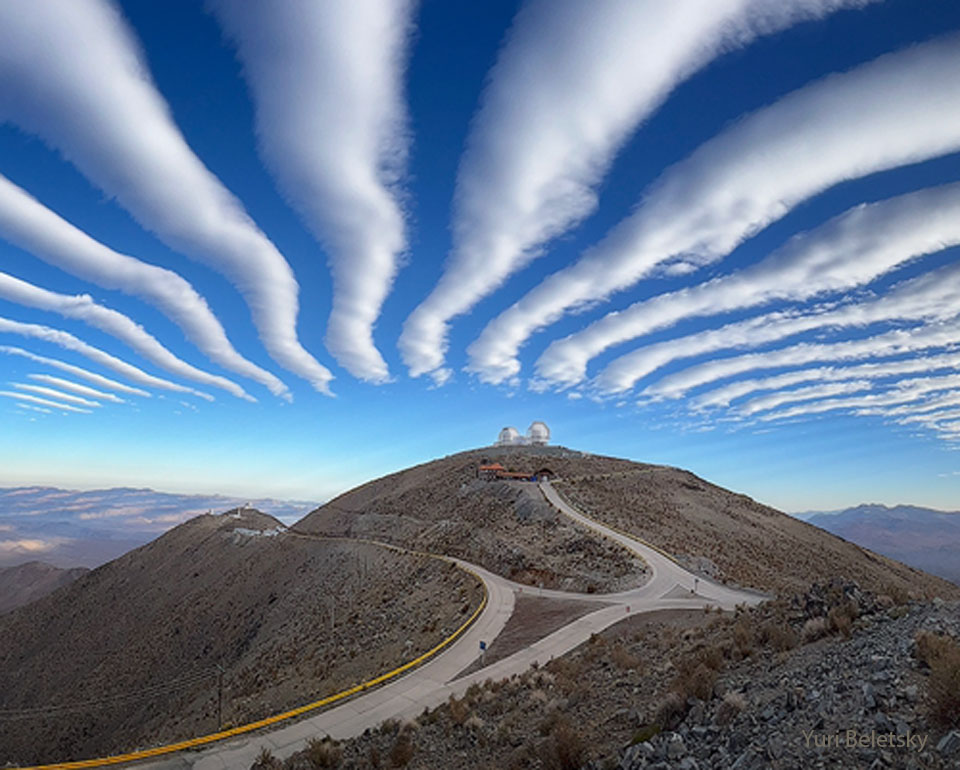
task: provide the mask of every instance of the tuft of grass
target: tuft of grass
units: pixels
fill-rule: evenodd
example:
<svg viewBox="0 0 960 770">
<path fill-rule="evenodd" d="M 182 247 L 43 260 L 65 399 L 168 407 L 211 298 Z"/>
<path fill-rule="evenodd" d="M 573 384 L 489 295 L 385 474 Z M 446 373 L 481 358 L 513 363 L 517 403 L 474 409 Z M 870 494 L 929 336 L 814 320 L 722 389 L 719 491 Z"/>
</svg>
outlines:
<svg viewBox="0 0 960 770">
<path fill-rule="evenodd" d="M 312 738 L 307 743 L 306 756 L 312 766 L 318 770 L 339 767 L 343 756 L 343 752 L 339 745 L 328 737 L 321 738 Z"/>
<path fill-rule="evenodd" d="M 747 704 L 746 700 L 742 694 L 735 692 L 729 692 L 724 697 L 717 710 L 715 718 L 716 723 L 721 726 L 727 725 L 734 720 L 739 713 L 745 709 Z"/>
<path fill-rule="evenodd" d="M 251 770 L 276 770 L 281 767 L 281 762 L 272 753 L 268 747 L 261 747 L 254 764 Z"/>
<path fill-rule="evenodd" d="M 541 757 L 542 767 L 546 770 L 579 770 L 585 761 L 586 755 L 586 745 L 582 735 L 576 730 L 566 718 L 557 721 L 545 746 Z"/>
<path fill-rule="evenodd" d="M 915 638 L 917 643 L 916 656 L 930 668 L 927 683 L 927 691 L 930 714 L 933 721 L 946 728 L 960 726 L 960 644 L 950 637 L 921 630 Z"/>
<path fill-rule="evenodd" d="M 629 745 L 636 745 L 636 744 L 648 741 L 657 735 L 661 732 L 660 726 L 654 723 L 654 724 L 645 725 L 638 729 L 633 735 Z"/>
<path fill-rule="evenodd" d="M 818 640 L 827 634 L 826 621 L 822 616 L 816 618 L 812 618 L 806 621 L 801 631 L 801 637 L 804 643 L 809 643 Z"/>
<path fill-rule="evenodd" d="M 448 707 L 451 719 L 457 725 L 462 726 L 466 721 L 470 715 L 470 711 L 469 707 L 464 700 L 458 700 L 452 694 L 448 702 Z"/>
<path fill-rule="evenodd" d="M 673 730 L 681 723 L 686 714 L 686 698 L 678 692 L 674 691 L 669 691 L 664 697 L 659 706 L 654 720 L 656 725 L 662 730 Z"/>
<path fill-rule="evenodd" d="M 789 624 L 783 621 L 777 622 L 771 620 L 764 624 L 760 629 L 759 636 L 761 643 L 767 644 L 776 651 L 783 652 L 795 648 L 798 641 L 796 634 Z"/>
<path fill-rule="evenodd" d="M 397 768 L 406 766 L 412 760 L 414 753 L 414 746 L 409 731 L 399 733 L 391 749 L 389 754 L 391 766 Z"/>
</svg>

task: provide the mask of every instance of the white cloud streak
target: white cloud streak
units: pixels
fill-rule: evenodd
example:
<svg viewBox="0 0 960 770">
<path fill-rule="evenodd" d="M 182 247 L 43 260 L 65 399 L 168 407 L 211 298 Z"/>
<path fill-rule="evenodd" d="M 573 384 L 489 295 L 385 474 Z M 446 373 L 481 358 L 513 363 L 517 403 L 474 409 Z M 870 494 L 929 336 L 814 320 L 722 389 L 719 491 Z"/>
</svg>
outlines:
<svg viewBox="0 0 960 770">
<path fill-rule="evenodd" d="M 240 398 L 250 401 L 256 401 L 242 387 L 226 378 L 203 371 L 180 359 L 131 319 L 118 311 L 99 305 L 88 295 L 66 295 L 50 291 L 21 280 L 0 271 L 0 298 L 18 304 L 60 314 L 65 317 L 83 321 L 121 340 L 144 358 L 176 375 L 208 385 L 221 388 Z"/>
<path fill-rule="evenodd" d="M 131 213 L 137 221 L 171 247 L 225 274 L 246 299 L 264 347 L 281 366 L 307 379 L 319 392 L 329 392 L 330 371 L 302 347 L 296 332 L 299 287 L 289 264 L 246 212 L 238 199 L 210 172 L 188 146 L 173 119 L 168 106 L 153 83 L 138 44 L 116 7 L 105 0 L 48 0 L 42 3 L 0 3 L 0 120 L 13 122 L 54 146 L 89 179 Z"/>
<path fill-rule="evenodd" d="M 55 359 L 39 355 L 17 347 L 0 345 L 0 353 L 21 357 L 37 363 L 46 365 L 74 375 L 100 386 L 119 392 L 145 397 L 151 397 L 150 392 L 124 384 L 74 365 Z"/>
<path fill-rule="evenodd" d="M 597 188 L 616 154 L 634 129 L 665 100 L 674 87 L 719 55 L 802 20 L 818 18 L 843 7 L 865 5 L 860 2 L 805 0 L 697 0 L 680 3 L 632 0 L 585 3 L 575 0 L 532 0 L 519 11 L 488 81 L 459 171 L 453 223 L 454 245 L 439 283 L 405 323 L 399 346 L 412 375 L 418 376 L 443 365 L 450 319 L 467 311 L 541 253 L 543 244 L 577 224 L 597 208 Z"/>
<path fill-rule="evenodd" d="M 13 399 L 19 401 L 25 401 L 70 412 L 91 414 L 91 410 L 57 402 L 37 396 L 12 391 L 0 390 L 0 396 Z"/>
<path fill-rule="evenodd" d="M 551 383 L 573 384 L 585 378 L 589 360 L 614 345 L 660 330 L 692 317 L 714 315 L 766 304 L 775 300 L 799 301 L 864 285 L 912 259 L 960 244 L 960 183 L 926 189 L 876 203 L 859 205 L 814 230 L 798 235 L 758 263 L 737 272 L 701 284 L 639 302 L 622 311 L 613 312 L 576 333 L 552 343 L 536 362 L 537 374 Z"/>
<path fill-rule="evenodd" d="M 264 385 L 274 394 L 289 399 L 289 389 L 276 376 L 241 356 L 230 342 L 222 325 L 212 312 L 204 298 L 184 279 L 173 271 L 146 263 L 134 257 L 117 252 L 80 230 L 38 201 L 24 190 L 0 175 L 0 236 L 44 261 L 84 280 L 105 288 L 134 295 L 156 306 L 181 328 L 187 338 L 215 363 Z"/>
<path fill-rule="evenodd" d="M 412 29 L 413 0 L 354 0 L 338 3 L 291 0 L 279 3 L 268 0 L 210 0 L 209 5 L 236 46 L 256 105 L 256 124 L 261 154 L 288 199 L 327 250 L 334 288 L 325 344 L 337 361 L 355 376 L 375 383 L 389 380 L 388 367 L 373 341 L 373 327 L 397 273 L 399 257 L 406 248 L 405 222 L 396 187 L 405 165 L 409 141 L 403 84 L 407 45 Z"/>
<path fill-rule="evenodd" d="M 688 159 L 667 170 L 651 188 L 638 210 L 572 265 L 552 275 L 488 324 L 468 349 L 471 369 L 484 381 L 500 382 L 519 372 L 518 350 L 530 335 L 570 310 L 628 287 L 670 259 L 681 259 L 684 264 L 703 264 L 722 258 L 747 238 L 786 214 L 795 205 L 843 181 L 960 150 L 960 127 L 956 106 L 960 101 L 960 38 L 952 35 L 883 56 L 844 74 L 835 74 L 815 82 L 746 117 L 700 147 Z"/>
<path fill-rule="evenodd" d="M 28 377 L 33 380 L 57 387 L 61 389 L 73 392 L 82 396 L 86 396 L 101 400 L 106 400 L 115 403 L 125 403 L 124 400 L 111 393 L 107 393 L 93 388 L 54 376 L 42 374 L 29 374 Z"/>
<path fill-rule="evenodd" d="M 45 408 L 22 403 L 17 403 L 16 406 L 22 409 L 36 412 L 46 414 L 53 414 L 52 410 Z M 0 527 L 0 531 L 4 528 Z"/>
<path fill-rule="evenodd" d="M 43 325 L 19 322 L 0 317 L 0 333 L 10 333 L 44 341 L 81 354 L 101 365 L 141 385 L 194 395 L 209 401 L 215 400 L 209 394 L 151 375 L 128 363 L 82 341 L 70 333 Z"/>
<path fill-rule="evenodd" d="M 786 390 L 752 399 L 741 405 L 737 411 L 740 415 L 749 416 L 787 404 L 803 401 L 817 400 L 837 395 L 861 392 L 872 388 L 872 383 L 866 380 L 855 380 L 815 385 L 791 390 Z"/>
<path fill-rule="evenodd" d="M 713 407 L 727 407 L 735 400 L 754 392 L 776 390 L 811 381 L 839 381 L 851 379 L 876 379 L 911 373 L 929 373 L 941 369 L 960 368 L 960 354 L 953 353 L 921 357 L 899 361 L 861 364 L 843 367 L 821 367 L 790 372 L 769 377 L 737 381 L 700 395 L 691 401 L 690 407 L 697 410 Z"/>
<path fill-rule="evenodd" d="M 21 383 L 10 383 L 10 385 L 18 390 L 27 391 L 42 396 L 59 399 L 59 400 L 78 405 L 96 408 L 101 407 L 101 403 L 73 395 L 64 393 L 52 388 Z"/>
<path fill-rule="evenodd" d="M 843 305 L 832 310 L 801 314 L 796 312 L 774 313 L 692 335 L 646 346 L 614 360 L 596 378 L 596 387 L 603 392 L 619 392 L 630 388 L 639 380 L 671 361 L 735 347 L 752 347 L 816 329 L 829 328 L 862 327 L 881 322 L 949 319 L 960 313 L 960 265 L 952 264 L 903 282 L 878 299 Z"/>
<path fill-rule="evenodd" d="M 709 361 L 669 375 L 644 389 L 642 394 L 646 399 L 681 398 L 692 389 L 715 381 L 733 377 L 756 370 L 797 367 L 816 362 L 853 360 L 877 357 L 892 357 L 940 347 L 955 347 L 960 336 L 960 324 L 953 322 L 934 322 L 909 330 L 896 330 L 865 338 L 827 344 L 801 343 L 780 349 Z"/>
</svg>

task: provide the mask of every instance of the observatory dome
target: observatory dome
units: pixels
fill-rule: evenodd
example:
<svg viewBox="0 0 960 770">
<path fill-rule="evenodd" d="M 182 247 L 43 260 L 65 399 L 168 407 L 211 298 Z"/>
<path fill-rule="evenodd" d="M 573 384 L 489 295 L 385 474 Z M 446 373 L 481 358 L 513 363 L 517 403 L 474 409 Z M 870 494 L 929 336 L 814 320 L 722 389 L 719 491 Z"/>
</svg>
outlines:
<svg viewBox="0 0 960 770">
<path fill-rule="evenodd" d="M 522 443 L 520 433 L 515 427 L 510 426 L 508 427 L 504 427 L 500 432 L 495 446 L 507 446 Z"/>
<path fill-rule="evenodd" d="M 530 444 L 537 445 L 546 445 L 549 443 L 550 433 L 548 426 L 542 421 L 534 421 L 530 426 L 527 433 L 527 438 Z"/>
</svg>

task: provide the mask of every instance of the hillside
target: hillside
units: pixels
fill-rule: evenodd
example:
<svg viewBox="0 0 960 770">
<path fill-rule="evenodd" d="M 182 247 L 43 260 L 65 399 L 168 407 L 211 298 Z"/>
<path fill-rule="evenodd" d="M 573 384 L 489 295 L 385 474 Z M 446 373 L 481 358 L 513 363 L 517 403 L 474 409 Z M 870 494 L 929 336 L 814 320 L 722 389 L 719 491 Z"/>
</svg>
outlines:
<svg viewBox="0 0 960 770">
<path fill-rule="evenodd" d="M 910 505 L 887 506 L 878 504 L 863 504 L 840 512 L 816 514 L 806 519 L 809 523 L 871 550 L 951 581 L 960 585 L 960 512 L 948 512 Z"/>
<path fill-rule="evenodd" d="M 621 461 L 611 461 L 608 470 L 572 469 L 554 486 L 580 510 L 611 526 L 628 531 L 692 563 L 706 558 L 705 571 L 740 585 L 774 591 L 786 595 L 800 591 L 812 581 L 839 577 L 856 580 L 861 586 L 876 593 L 903 592 L 960 599 L 960 587 L 826 533 L 819 528 L 710 483 L 689 472 L 671 467 L 637 464 L 624 469 Z"/>
<path fill-rule="evenodd" d="M 476 479 L 478 465 L 489 459 L 517 471 L 551 470 L 555 487 L 582 511 L 611 526 L 630 532 L 673 554 L 701 573 L 748 587 L 787 594 L 804 589 L 811 581 L 843 576 L 879 593 L 891 591 L 960 598 L 959 587 L 868 551 L 746 497 L 720 488 L 684 470 L 583 453 L 559 447 L 491 447 L 460 453 L 386 476 L 347 492 L 308 515 L 295 526 L 305 531 L 379 538 L 437 552 L 461 556 L 514 579 L 574 589 L 614 590 L 628 582 L 629 566 L 623 555 L 590 532 L 558 519 L 542 502 L 535 485 L 525 482 L 489 482 Z"/>
<path fill-rule="evenodd" d="M 535 483 L 516 481 L 487 481 L 477 478 L 477 467 L 490 459 L 516 472 L 535 472 L 543 468 L 559 471 L 584 467 L 609 468 L 612 464 L 632 465 L 626 461 L 592 459 L 559 447 L 482 448 L 463 452 L 382 477 L 354 489 L 321 506 L 295 525 L 297 531 L 378 539 L 427 551 L 460 557 L 519 582 L 566 590 L 607 592 L 631 587 L 645 580 L 643 563 L 589 530 L 561 517 L 545 502 Z"/>
<path fill-rule="evenodd" d="M 38 561 L 32 561 L 10 567 L 0 567 L 0 614 L 29 603 L 58 589 L 72 582 L 87 572 L 86 568 L 63 569 Z"/>
<path fill-rule="evenodd" d="M 472 577 L 439 560 L 398 554 L 376 546 L 313 540 L 286 533 L 278 520 L 250 509 L 226 514 L 199 516 L 118 559 L 92 571 L 61 590 L 4 615 L 0 627 L 0 709 L 18 712 L 0 715 L 0 765 L 83 758 L 190 737 L 217 729 L 217 666 L 223 666 L 223 721 L 237 725 L 333 693 L 390 669 L 430 648 L 461 623 L 479 602 L 483 591 Z"/>
</svg>

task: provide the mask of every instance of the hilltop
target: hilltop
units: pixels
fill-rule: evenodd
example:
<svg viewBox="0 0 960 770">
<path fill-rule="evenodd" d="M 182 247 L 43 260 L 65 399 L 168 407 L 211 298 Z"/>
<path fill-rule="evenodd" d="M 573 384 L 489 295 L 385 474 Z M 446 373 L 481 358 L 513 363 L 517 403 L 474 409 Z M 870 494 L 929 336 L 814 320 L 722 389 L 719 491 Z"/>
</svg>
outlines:
<svg viewBox="0 0 960 770">
<path fill-rule="evenodd" d="M 82 576 L 65 588 L 4 615 L 0 628 L 0 710 L 18 711 L 20 718 L 6 716 L 0 735 L 0 764 L 10 761 L 24 764 L 91 757 L 189 737 L 217 730 L 218 665 L 223 668 L 224 723 L 248 722 L 320 698 L 388 670 L 430 648 L 460 624 L 483 595 L 476 580 L 441 560 L 403 555 L 370 545 L 313 540 L 293 535 L 275 518 L 250 509 L 196 517 L 148 544 Z"/>
<path fill-rule="evenodd" d="M 0 567 L 0 614 L 29 603 L 58 589 L 72 582 L 87 572 L 87 568 L 82 567 L 65 569 L 39 561 L 31 561 L 16 566 L 8 567 Z"/>
<path fill-rule="evenodd" d="M 418 548 L 461 556 L 506 576 L 526 582 L 545 580 L 545 584 L 567 589 L 615 590 L 629 582 L 631 567 L 624 554 L 587 530 L 560 519 L 543 502 L 535 484 L 518 481 L 484 481 L 477 478 L 478 466 L 495 461 L 510 470 L 526 472 L 549 471 L 555 488 L 585 514 L 643 539 L 677 557 L 683 564 L 707 576 L 744 586 L 788 595 L 805 589 L 811 582 L 843 576 L 873 591 L 960 598 L 960 587 L 869 551 L 740 494 L 721 488 L 686 470 L 579 452 L 558 446 L 477 448 L 422 464 L 364 484 L 319 507 L 294 526 L 302 531 L 378 538 Z"/>
</svg>

